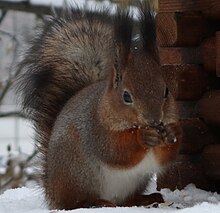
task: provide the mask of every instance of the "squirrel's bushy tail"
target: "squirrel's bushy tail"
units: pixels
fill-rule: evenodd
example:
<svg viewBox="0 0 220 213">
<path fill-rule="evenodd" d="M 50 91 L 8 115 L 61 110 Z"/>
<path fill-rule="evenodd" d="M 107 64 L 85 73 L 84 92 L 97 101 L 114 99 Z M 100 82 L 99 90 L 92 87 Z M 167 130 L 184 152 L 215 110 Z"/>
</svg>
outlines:
<svg viewBox="0 0 220 213">
<path fill-rule="evenodd" d="M 21 99 L 24 110 L 28 117 L 33 121 L 37 133 L 38 141 L 45 147 L 50 136 L 51 129 L 58 114 L 69 99 L 80 90 L 85 87 L 94 82 L 104 79 L 109 71 L 112 63 L 112 52 L 113 45 L 111 20 L 106 11 L 96 13 L 77 10 L 70 11 L 61 18 L 53 18 L 49 20 L 44 24 L 43 31 L 39 33 L 33 41 L 31 46 L 20 65 L 24 71 L 18 82 L 18 91 L 21 95 Z"/>
<path fill-rule="evenodd" d="M 128 11 L 119 10 L 115 15 L 111 15 L 105 10 L 99 12 L 83 11 L 79 9 L 74 9 L 69 11 L 63 16 L 59 18 L 52 18 L 45 23 L 42 32 L 39 33 L 33 41 L 31 46 L 20 65 L 24 71 L 18 83 L 18 90 L 21 95 L 21 99 L 24 110 L 31 121 L 33 121 L 42 153 L 46 152 L 52 128 L 57 116 L 63 107 L 70 98 L 83 88 L 95 82 L 105 79 L 107 75 L 111 72 L 117 62 L 120 70 L 120 65 L 129 54 L 132 37 L 132 20 Z M 153 19 L 148 8 L 143 11 L 140 21 L 140 32 L 144 40 L 143 45 L 150 50 L 150 47 L 154 45 L 155 36 L 153 26 Z"/>
</svg>

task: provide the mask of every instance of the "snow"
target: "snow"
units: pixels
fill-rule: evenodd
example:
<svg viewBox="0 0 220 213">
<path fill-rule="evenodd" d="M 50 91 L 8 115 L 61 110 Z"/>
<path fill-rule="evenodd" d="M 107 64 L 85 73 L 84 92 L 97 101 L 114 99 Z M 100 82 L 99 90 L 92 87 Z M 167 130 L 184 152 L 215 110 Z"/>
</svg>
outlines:
<svg viewBox="0 0 220 213">
<path fill-rule="evenodd" d="M 107 208 L 79 209 L 71 211 L 67 213 L 81 213 L 86 212 L 109 213 L 107 212 L 116 213 L 122 212 L 135 213 L 178 213 L 220 213 L 220 195 L 214 192 L 208 192 L 197 188 L 191 184 L 180 190 L 171 191 L 168 189 L 162 189 L 161 192 L 166 202 L 158 207 L 160 208 L 133 207 L 129 208 L 125 207 L 121 208 Z M 57 211 L 48 210 L 42 190 L 36 186 L 31 188 L 25 187 L 14 189 L 10 189 L 4 192 L 0 197 L 0 213 L 65 213 L 68 212 L 63 210 Z M 0 138 L 1 142 L 0 151 L 0 155 L 6 154 L 6 148 L 9 143 L 10 145 L 16 136 L 15 126 L 18 125 L 20 130 L 19 137 L 22 141 L 21 146 L 25 148 L 24 152 L 31 153 L 33 148 L 28 141 L 30 141 L 30 135 L 34 135 L 32 131 L 19 120 L 16 125 L 15 121 L 10 118 L 9 119 L 1 120 L 0 125 L 1 133 Z M 65 4 L 65 0 L 30 0 L 31 4 L 40 5 L 46 5 L 61 6 Z M 69 2 L 75 2 L 80 7 L 85 5 L 90 8 L 94 3 L 93 1 L 79 0 L 70 0 Z M 104 5 L 108 6 L 108 2 L 105 0 Z M 152 186 L 151 191 L 155 190 L 154 186 Z"/>
<path fill-rule="evenodd" d="M 128 207 L 106 208 L 79 209 L 69 211 L 59 210 L 48 210 L 47 205 L 46 207 L 44 196 L 41 189 L 37 186 L 30 188 L 25 187 L 14 189 L 10 189 L 3 193 L 5 194 L 0 195 L 0 213 L 68 213 L 90 213 L 94 212 L 101 213 L 120 213 L 124 212 L 133 213 L 143 213 L 141 212 L 150 213 L 212 213 L 216 213 L 220 212 L 220 195 L 216 193 L 209 192 L 196 188 L 192 183 L 181 190 L 176 190 L 173 192 L 168 189 L 162 189 L 161 192 L 166 202 L 158 207 L 160 208 L 146 207 Z"/>
<path fill-rule="evenodd" d="M 107 6 L 110 5 L 109 1 L 98 2 L 94 2 L 94 0 L 79 0 L 81 1 L 73 0 L 46 0 L 48 1 L 42 0 L 30 0 L 30 3 L 33 5 L 50 5 L 59 7 L 65 5 L 66 3 L 70 5 L 76 5 L 80 7 L 81 7 L 85 6 L 89 8 L 94 6 L 95 5 L 103 5 Z"/>
<path fill-rule="evenodd" d="M 48 1 L 42 0 L 30 0 L 30 3 L 34 5 L 49 5 L 58 6 L 62 6 L 64 2 L 64 0 L 46 0 Z"/>
</svg>

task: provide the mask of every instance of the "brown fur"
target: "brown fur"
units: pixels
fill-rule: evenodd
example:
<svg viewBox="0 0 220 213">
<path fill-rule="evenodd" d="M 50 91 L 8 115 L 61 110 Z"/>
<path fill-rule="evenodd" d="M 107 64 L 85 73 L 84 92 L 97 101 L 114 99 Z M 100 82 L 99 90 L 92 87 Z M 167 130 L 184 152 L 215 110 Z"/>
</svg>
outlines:
<svg viewBox="0 0 220 213">
<path fill-rule="evenodd" d="M 43 156 L 42 173 L 42 178 L 48 204 L 51 208 L 70 209 L 95 206 L 136 205 L 142 205 L 151 203 L 154 197 L 161 201 L 161 196 L 156 195 L 151 197 L 139 196 L 148 183 L 148 179 L 154 168 L 144 171 L 141 166 L 147 164 L 145 158 L 152 162 L 147 157 L 153 153 L 158 167 L 163 167 L 173 161 L 177 155 L 181 134 L 176 106 L 171 94 L 164 95 L 166 87 L 160 72 L 160 67 L 157 61 L 157 49 L 155 43 L 155 26 L 153 17 L 147 6 L 140 8 L 140 19 L 133 21 L 128 12 L 119 11 L 114 15 L 110 16 L 107 11 L 94 13 L 77 10 L 69 11 L 67 17 L 56 18 L 49 21 L 40 35 L 36 38 L 21 65 L 25 71 L 21 79 L 19 88 L 22 93 L 22 103 L 27 114 L 34 123 L 39 144 L 39 149 Z M 127 182 L 126 174 L 130 175 L 136 187 L 132 188 L 133 183 L 129 183 L 128 188 L 118 192 L 122 197 L 112 196 L 111 188 L 104 180 L 109 177 L 117 191 L 117 183 L 114 179 L 114 173 L 121 174 Z M 133 31 L 134 24 L 139 26 L 139 30 Z M 146 178 L 139 180 L 139 173 Z M 139 37 L 134 39 L 137 32 Z M 108 201 L 105 197 L 110 197 Z"/>
</svg>

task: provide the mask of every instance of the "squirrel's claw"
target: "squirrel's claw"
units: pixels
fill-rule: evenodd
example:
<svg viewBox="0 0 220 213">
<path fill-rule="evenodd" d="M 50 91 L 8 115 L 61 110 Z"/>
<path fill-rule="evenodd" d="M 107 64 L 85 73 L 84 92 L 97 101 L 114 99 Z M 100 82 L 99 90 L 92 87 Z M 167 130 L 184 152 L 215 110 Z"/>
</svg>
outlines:
<svg viewBox="0 0 220 213">
<path fill-rule="evenodd" d="M 146 129 L 141 129 L 141 135 L 142 143 L 145 145 L 152 147 L 156 146 L 162 143 L 162 138 L 158 130 L 153 128 L 148 128 Z"/>
<path fill-rule="evenodd" d="M 163 134 L 164 143 L 170 144 L 175 143 L 177 142 L 178 138 L 180 138 L 182 134 L 182 130 L 179 124 L 177 123 L 173 123 L 168 125 L 165 127 L 165 130 Z"/>
</svg>

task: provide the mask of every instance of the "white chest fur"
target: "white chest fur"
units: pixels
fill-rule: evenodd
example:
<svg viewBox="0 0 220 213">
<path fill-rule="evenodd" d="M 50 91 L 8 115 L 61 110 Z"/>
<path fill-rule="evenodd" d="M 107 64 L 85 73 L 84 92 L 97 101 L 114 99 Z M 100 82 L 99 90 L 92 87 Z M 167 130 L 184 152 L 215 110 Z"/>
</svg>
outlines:
<svg viewBox="0 0 220 213">
<path fill-rule="evenodd" d="M 156 172 L 160 172 L 160 167 L 153 153 L 149 151 L 142 161 L 138 164 L 131 168 L 122 170 L 123 169 L 117 169 L 110 167 L 106 165 L 103 165 L 102 169 L 103 173 L 102 181 L 100 181 L 104 184 L 101 186 L 101 198 L 104 199 L 111 201 L 117 204 L 121 202 L 126 199 L 126 198 L 137 190 L 146 180 L 150 178 L 151 175 Z"/>
</svg>

